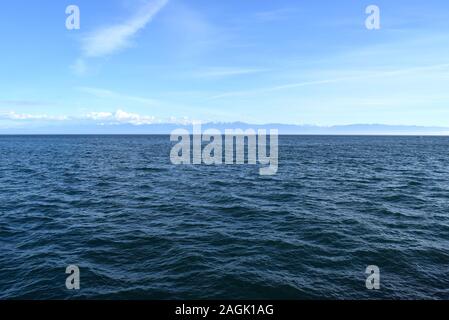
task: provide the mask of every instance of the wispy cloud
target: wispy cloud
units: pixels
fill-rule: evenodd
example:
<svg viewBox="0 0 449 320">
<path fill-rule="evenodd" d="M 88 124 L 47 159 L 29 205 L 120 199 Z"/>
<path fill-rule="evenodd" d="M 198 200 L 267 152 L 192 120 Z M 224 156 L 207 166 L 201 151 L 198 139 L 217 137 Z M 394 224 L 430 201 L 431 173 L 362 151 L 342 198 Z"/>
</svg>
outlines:
<svg viewBox="0 0 449 320">
<path fill-rule="evenodd" d="M 129 46 L 132 38 L 137 32 L 143 29 L 168 2 L 168 0 L 154 0 L 141 7 L 133 17 L 123 23 L 101 28 L 87 35 L 82 41 L 82 49 L 84 57 L 99 57 L 112 54 Z"/>
<path fill-rule="evenodd" d="M 270 11 L 256 12 L 255 17 L 258 21 L 263 22 L 271 22 L 275 21 L 284 20 L 293 15 L 291 14 L 297 13 L 298 9 L 294 8 L 278 8 L 280 9 L 275 9 Z"/>
<path fill-rule="evenodd" d="M 265 69 L 253 68 L 233 67 L 212 67 L 214 68 L 209 68 L 202 70 L 197 71 L 192 73 L 194 78 L 224 78 L 229 77 L 246 75 L 259 73 L 268 71 Z"/>
<path fill-rule="evenodd" d="M 154 0 L 147 2 L 137 10 L 136 14 L 122 23 L 103 27 L 86 34 L 81 40 L 81 47 L 82 55 L 69 67 L 74 74 L 81 76 L 87 75 L 89 70 L 87 60 L 90 58 L 96 58 L 108 56 L 118 52 L 131 46 L 133 37 L 140 31 L 146 27 L 160 11 L 165 7 L 169 0 Z"/>
<path fill-rule="evenodd" d="M 146 98 L 144 97 L 134 96 L 122 94 L 117 92 L 105 89 L 89 87 L 77 87 L 76 89 L 80 91 L 101 99 L 127 100 L 132 102 L 136 102 L 148 105 L 153 105 L 160 104 L 158 100 Z"/>
<path fill-rule="evenodd" d="M 324 79 L 292 83 L 257 89 L 227 92 L 210 97 L 209 99 L 212 100 L 230 97 L 253 95 L 261 94 L 265 93 L 311 86 L 324 85 L 349 81 L 356 81 L 375 78 L 379 78 L 392 77 L 409 74 L 418 74 L 424 72 L 444 70 L 449 68 L 449 64 L 437 64 L 439 65 L 422 66 L 418 67 L 389 70 L 374 72 L 367 72 L 354 76 L 348 76 L 329 79 Z"/>
<path fill-rule="evenodd" d="M 36 120 L 57 121 L 64 121 L 69 119 L 69 117 L 65 116 L 55 116 L 44 114 L 31 114 L 17 113 L 14 111 L 7 111 L 5 112 L 0 112 L 0 119 L 3 120 Z"/>
<path fill-rule="evenodd" d="M 40 101 L 28 100 L 0 100 L 0 105 L 3 105 L 11 107 L 12 106 L 17 107 L 17 106 L 21 107 L 38 106 L 42 106 L 49 105 L 49 103 L 44 102 Z"/>
</svg>

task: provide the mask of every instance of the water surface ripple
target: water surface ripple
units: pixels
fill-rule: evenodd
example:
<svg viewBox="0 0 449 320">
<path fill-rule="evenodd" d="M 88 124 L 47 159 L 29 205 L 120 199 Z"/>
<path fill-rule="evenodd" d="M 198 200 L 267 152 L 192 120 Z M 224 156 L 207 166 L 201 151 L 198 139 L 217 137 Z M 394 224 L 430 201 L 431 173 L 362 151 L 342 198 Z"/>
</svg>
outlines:
<svg viewBox="0 0 449 320">
<path fill-rule="evenodd" d="M 303 137 L 284 136 L 280 138 L 280 165 L 278 175 L 271 177 L 259 176 L 257 166 L 173 166 L 168 158 L 171 146 L 168 136 L 0 136 L 0 299 L 57 299 L 76 298 L 165 299 L 174 298 L 197 299 L 207 298 L 288 299 L 376 299 L 449 298 L 449 137 Z M 65 287 L 65 268 L 72 263 L 81 268 L 81 291 L 68 291 Z M 365 288 L 365 267 L 376 264 L 381 270 L 381 291 L 370 291 Z"/>
</svg>

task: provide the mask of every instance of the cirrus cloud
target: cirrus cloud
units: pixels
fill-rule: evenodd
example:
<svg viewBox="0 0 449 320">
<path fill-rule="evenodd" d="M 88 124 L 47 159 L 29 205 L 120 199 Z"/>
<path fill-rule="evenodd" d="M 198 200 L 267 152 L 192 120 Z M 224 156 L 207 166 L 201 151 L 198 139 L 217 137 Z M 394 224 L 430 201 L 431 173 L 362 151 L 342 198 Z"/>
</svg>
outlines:
<svg viewBox="0 0 449 320">
<path fill-rule="evenodd" d="M 129 47 L 131 39 L 136 33 L 144 28 L 168 2 L 168 0 L 156 0 L 148 3 L 139 9 L 136 15 L 123 23 L 101 28 L 89 34 L 82 39 L 82 50 L 84 57 L 100 57 L 112 54 L 127 47 Z"/>
</svg>

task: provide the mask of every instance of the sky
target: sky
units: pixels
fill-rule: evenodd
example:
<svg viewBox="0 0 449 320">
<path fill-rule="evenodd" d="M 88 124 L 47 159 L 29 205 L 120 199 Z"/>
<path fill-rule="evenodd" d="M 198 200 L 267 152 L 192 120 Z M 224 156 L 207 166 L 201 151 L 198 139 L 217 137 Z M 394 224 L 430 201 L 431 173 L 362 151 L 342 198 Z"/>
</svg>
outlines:
<svg viewBox="0 0 449 320">
<path fill-rule="evenodd" d="M 303 124 L 326 126 L 353 124 L 376 124 L 438 126 L 449 126 L 449 2 L 445 0 L 369 0 L 214 0 L 67 0 L 4 0 L 0 6 L 0 129 L 65 126 L 89 123 L 100 126 L 124 124 L 137 126 L 154 123 L 229 122 Z M 366 9 L 371 4 L 380 8 L 380 30 L 370 30 L 365 27 Z M 66 29 L 66 7 L 74 4 L 80 8 L 80 30 Z"/>
</svg>

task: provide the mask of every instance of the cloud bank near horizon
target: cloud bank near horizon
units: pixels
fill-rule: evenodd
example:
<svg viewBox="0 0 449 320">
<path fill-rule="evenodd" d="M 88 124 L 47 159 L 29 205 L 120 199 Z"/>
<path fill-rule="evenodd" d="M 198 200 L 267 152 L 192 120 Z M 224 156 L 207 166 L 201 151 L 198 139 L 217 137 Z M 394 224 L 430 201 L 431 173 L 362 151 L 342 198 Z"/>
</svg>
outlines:
<svg viewBox="0 0 449 320">
<path fill-rule="evenodd" d="M 123 134 L 169 134 L 174 130 L 180 128 L 191 129 L 193 125 L 201 125 L 204 129 L 217 129 L 223 132 L 227 129 L 240 129 L 244 130 L 251 129 L 278 129 L 280 134 L 331 135 L 441 135 L 445 136 L 449 135 L 449 127 L 416 126 L 375 124 L 357 124 L 326 126 L 270 123 L 264 124 L 253 124 L 242 122 L 209 122 L 180 118 L 159 119 L 153 116 L 143 115 L 118 109 L 114 112 L 90 112 L 77 116 L 38 114 L 25 114 L 12 111 L 0 112 L 0 134 Z"/>
<path fill-rule="evenodd" d="M 64 115 L 32 114 L 22 113 L 18 113 L 14 111 L 0 111 L 0 129 L 5 127 L 2 123 L 2 121 L 6 121 L 10 124 L 13 122 L 18 125 L 25 122 L 29 123 L 32 122 L 39 125 L 48 126 L 54 123 L 58 122 L 64 125 L 69 125 L 81 122 L 90 122 L 93 124 L 102 125 L 110 125 L 127 124 L 137 126 L 161 123 L 184 125 L 196 122 L 186 117 L 182 118 L 171 117 L 167 119 L 159 119 L 154 116 L 144 115 L 125 111 L 121 109 L 118 109 L 114 112 L 108 112 L 100 111 L 88 112 L 78 116 Z"/>
</svg>

